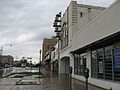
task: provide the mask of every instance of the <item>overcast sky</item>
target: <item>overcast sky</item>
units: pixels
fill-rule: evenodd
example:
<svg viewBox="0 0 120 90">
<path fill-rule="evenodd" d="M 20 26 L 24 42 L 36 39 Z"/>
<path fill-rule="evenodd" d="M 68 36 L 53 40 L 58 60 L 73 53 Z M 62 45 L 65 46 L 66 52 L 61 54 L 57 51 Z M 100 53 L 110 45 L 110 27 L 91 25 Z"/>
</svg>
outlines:
<svg viewBox="0 0 120 90">
<path fill-rule="evenodd" d="M 71 0 L 0 0 L 0 45 L 12 44 L 13 45 L 12 47 L 8 46 L 4 46 L 3 50 L 4 48 L 3 54 L 9 55 L 7 54 L 14 55 L 15 59 L 23 57 L 31 57 L 33 58 L 33 62 L 38 62 L 39 58 L 39 50 L 41 47 L 43 38 L 48 37 L 50 37 L 54 35 L 54 29 L 52 26 L 55 15 L 60 11 L 64 12 L 66 8 L 69 4 Z M 111 3 L 116 0 L 76 0 L 80 3 L 85 4 L 89 4 L 103 6 L 107 6 L 111 4 Z"/>
</svg>

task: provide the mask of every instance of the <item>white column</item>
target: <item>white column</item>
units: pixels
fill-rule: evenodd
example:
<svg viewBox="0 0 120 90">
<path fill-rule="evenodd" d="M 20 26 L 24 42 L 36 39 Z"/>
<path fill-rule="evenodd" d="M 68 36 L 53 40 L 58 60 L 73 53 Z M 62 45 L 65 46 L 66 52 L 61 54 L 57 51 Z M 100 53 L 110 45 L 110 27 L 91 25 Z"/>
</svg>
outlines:
<svg viewBox="0 0 120 90">
<path fill-rule="evenodd" d="M 74 58 L 73 54 L 70 54 L 70 67 L 71 65 L 73 69 L 73 73 L 71 74 L 74 74 Z"/>
<path fill-rule="evenodd" d="M 87 62 L 86 60 L 87 66 L 87 67 L 89 70 L 89 77 L 91 77 L 91 50 L 90 49 L 86 51 L 86 58 Z"/>
</svg>

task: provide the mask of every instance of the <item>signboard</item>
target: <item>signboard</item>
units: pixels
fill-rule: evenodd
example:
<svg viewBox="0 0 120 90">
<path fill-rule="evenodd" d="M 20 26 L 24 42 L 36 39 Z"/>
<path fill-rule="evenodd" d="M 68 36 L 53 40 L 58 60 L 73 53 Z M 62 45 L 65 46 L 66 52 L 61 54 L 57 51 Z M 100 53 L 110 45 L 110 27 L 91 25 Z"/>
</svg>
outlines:
<svg viewBox="0 0 120 90">
<path fill-rule="evenodd" d="M 116 47 L 116 49 L 115 47 L 113 51 L 114 55 L 114 70 L 116 71 L 120 71 L 120 47 Z"/>
<path fill-rule="evenodd" d="M 29 59 L 33 59 L 30 57 L 26 58 Z"/>
</svg>

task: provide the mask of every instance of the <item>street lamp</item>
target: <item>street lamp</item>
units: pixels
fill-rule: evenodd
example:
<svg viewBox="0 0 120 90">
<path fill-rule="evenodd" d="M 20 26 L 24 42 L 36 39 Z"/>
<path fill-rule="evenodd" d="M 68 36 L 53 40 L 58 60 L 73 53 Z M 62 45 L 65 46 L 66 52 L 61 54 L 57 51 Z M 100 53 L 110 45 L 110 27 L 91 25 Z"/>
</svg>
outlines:
<svg viewBox="0 0 120 90">
<path fill-rule="evenodd" d="M 39 64 L 39 73 L 41 73 L 40 66 L 41 68 L 41 48 L 39 52 L 40 52 Z"/>
</svg>

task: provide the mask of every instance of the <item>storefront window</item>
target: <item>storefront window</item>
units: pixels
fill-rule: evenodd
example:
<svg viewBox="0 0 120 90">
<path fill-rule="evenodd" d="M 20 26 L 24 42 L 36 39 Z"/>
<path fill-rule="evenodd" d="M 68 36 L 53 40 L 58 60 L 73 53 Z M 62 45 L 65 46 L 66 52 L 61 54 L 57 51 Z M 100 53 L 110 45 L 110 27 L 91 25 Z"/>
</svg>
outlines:
<svg viewBox="0 0 120 90">
<path fill-rule="evenodd" d="M 74 57 L 74 74 L 79 75 L 83 75 L 83 70 L 86 66 L 86 53 L 82 54 L 75 54 Z"/>
<path fill-rule="evenodd" d="M 113 51 L 114 55 L 114 77 L 115 75 L 114 80 L 116 81 L 120 81 L 120 47 L 115 47 Z"/>
<path fill-rule="evenodd" d="M 91 65 L 92 63 L 91 67 L 92 71 L 91 69 L 91 76 L 94 78 L 99 78 L 107 80 L 118 81 L 120 81 L 120 47 L 108 46 L 106 47 L 105 47 L 98 49 L 92 51 L 92 56 L 91 63 L 92 61 Z"/>
<path fill-rule="evenodd" d="M 103 66 L 104 62 L 104 51 L 102 47 L 101 49 L 99 49 L 97 50 L 97 54 L 98 66 L 98 78 L 104 78 L 104 64 Z"/>
<path fill-rule="evenodd" d="M 75 54 L 74 57 L 74 74 L 78 74 L 78 63 L 77 54 Z"/>
<path fill-rule="evenodd" d="M 91 62 L 92 66 L 91 64 L 92 68 L 91 66 L 92 71 L 91 75 L 93 76 L 91 77 L 97 78 L 98 76 L 98 70 L 97 65 L 98 67 L 97 62 L 97 52 L 98 51 L 94 50 L 92 52 L 92 61 Z"/>
<path fill-rule="evenodd" d="M 104 73 L 103 70 L 104 69 L 103 66 L 103 62 L 99 62 L 99 74 L 103 74 Z"/>
<path fill-rule="evenodd" d="M 110 47 L 105 47 L 105 79 L 112 80 L 113 72 L 112 74 L 113 66 L 113 53 L 112 52 L 113 46 L 108 46 Z"/>
</svg>

